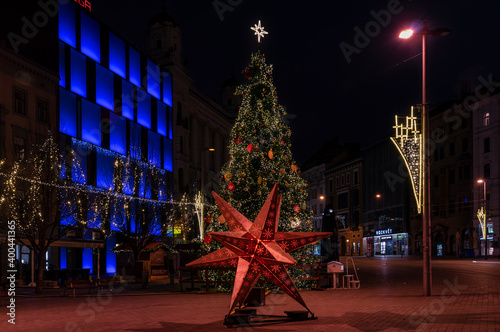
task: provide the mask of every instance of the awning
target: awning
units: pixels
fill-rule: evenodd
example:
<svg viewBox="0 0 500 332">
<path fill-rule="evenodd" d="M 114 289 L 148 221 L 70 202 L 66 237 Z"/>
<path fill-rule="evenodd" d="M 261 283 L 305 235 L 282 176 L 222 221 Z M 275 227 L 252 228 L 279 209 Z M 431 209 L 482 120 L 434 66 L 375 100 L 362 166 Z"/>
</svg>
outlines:
<svg viewBox="0 0 500 332">
<path fill-rule="evenodd" d="M 144 249 L 144 251 L 155 251 L 166 246 L 161 242 L 155 242 L 147 245 L 146 246 Z M 123 251 L 127 251 L 132 252 L 132 247 L 129 245 L 131 244 L 121 244 L 110 250 L 114 252 Z"/>
<path fill-rule="evenodd" d="M 105 244 L 104 240 L 93 240 L 79 239 L 63 238 L 65 239 L 60 239 L 52 243 L 49 247 L 61 247 L 82 248 L 104 248 Z M 28 244 L 30 242 L 26 239 L 22 239 L 24 243 Z M 16 244 L 22 244 L 20 241 L 16 240 Z M 1 241 L 3 242 L 6 238 L 2 236 Z"/>
</svg>

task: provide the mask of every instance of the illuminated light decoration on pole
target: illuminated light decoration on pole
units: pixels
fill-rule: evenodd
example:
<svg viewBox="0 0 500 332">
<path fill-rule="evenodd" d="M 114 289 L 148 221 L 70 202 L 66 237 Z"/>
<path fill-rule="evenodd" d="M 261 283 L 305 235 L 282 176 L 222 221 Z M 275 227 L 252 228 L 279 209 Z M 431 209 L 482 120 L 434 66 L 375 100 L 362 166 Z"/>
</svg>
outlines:
<svg viewBox="0 0 500 332">
<path fill-rule="evenodd" d="M 258 43 L 260 43 L 260 39 L 261 37 L 264 38 L 264 34 L 265 35 L 269 33 L 263 29 L 265 28 L 261 26 L 261 22 L 259 19 L 258 24 L 255 24 L 254 27 L 251 27 L 251 31 L 252 30 L 256 32 L 253 34 L 258 36 Z"/>
<path fill-rule="evenodd" d="M 405 118 L 407 120 L 403 123 L 399 123 L 397 114 L 395 117 L 395 125 L 394 127 L 396 132 L 395 137 L 391 137 L 391 141 L 394 143 L 402 157 L 409 172 L 413 191 L 417 206 L 418 212 L 420 215 L 422 206 L 423 186 L 423 136 L 420 130 L 417 122 L 418 118 L 414 116 L 414 108 L 412 105 L 411 110 L 411 114 Z"/>
<path fill-rule="evenodd" d="M 481 228 L 483 239 L 486 239 L 487 235 L 486 222 L 486 211 L 483 206 L 479 208 L 477 212 L 477 217 L 479 221 Z"/>
<path fill-rule="evenodd" d="M 415 32 L 411 29 L 407 29 L 398 36 L 403 39 L 407 39 L 415 35 L 422 35 L 422 131 L 423 135 L 422 139 L 423 147 L 423 165 L 422 202 L 422 228 L 423 234 L 422 238 L 423 244 L 423 288 L 425 296 L 430 296 L 432 288 L 431 250 L 431 221 L 430 198 L 430 159 L 428 155 L 429 149 L 429 118 L 427 101 L 426 70 L 427 36 L 443 37 L 447 36 L 452 32 L 449 29 L 441 28 L 429 30 L 425 21 L 420 32 Z"/>
<path fill-rule="evenodd" d="M 482 205 L 480 209 L 478 210 L 477 214 L 478 220 L 480 224 L 483 237 L 483 238 L 485 242 L 485 260 L 489 259 L 488 258 L 488 248 L 487 227 L 486 200 L 486 181 L 482 179 L 478 179 L 477 183 L 483 184 L 483 192 Z"/>
</svg>

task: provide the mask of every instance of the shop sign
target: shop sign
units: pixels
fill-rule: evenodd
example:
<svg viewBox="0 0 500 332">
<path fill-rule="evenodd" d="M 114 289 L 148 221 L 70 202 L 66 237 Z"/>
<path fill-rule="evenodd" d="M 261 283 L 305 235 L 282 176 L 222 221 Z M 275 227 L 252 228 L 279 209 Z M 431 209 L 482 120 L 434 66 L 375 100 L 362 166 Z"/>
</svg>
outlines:
<svg viewBox="0 0 500 332">
<path fill-rule="evenodd" d="M 392 234 L 392 228 L 387 228 L 389 229 L 376 230 L 376 235 L 381 235 Z"/>
<path fill-rule="evenodd" d="M 392 240 L 392 236 L 382 236 L 381 235 L 380 240 Z"/>
</svg>

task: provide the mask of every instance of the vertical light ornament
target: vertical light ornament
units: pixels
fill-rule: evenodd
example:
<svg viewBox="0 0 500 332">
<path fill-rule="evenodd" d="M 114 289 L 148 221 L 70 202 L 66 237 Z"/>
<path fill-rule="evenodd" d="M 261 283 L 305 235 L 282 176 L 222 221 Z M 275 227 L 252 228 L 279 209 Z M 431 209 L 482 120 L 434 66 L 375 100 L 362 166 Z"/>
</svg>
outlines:
<svg viewBox="0 0 500 332">
<path fill-rule="evenodd" d="M 423 156 L 423 137 L 417 121 L 420 119 L 414 116 L 414 108 L 412 105 L 411 110 L 411 115 L 406 117 L 404 121 L 400 123 L 398 120 L 401 117 L 395 116 L 395 137 L 391 137 L 391 141 L 394 143 L 403 159 L 410 175 L 411 182 L 414 195 L 417 205 L 418 213 L 421 213 L 423 189 Z"/>
<path fill-rule="evenodd" d="M 486 217 L 486 212 L 483 206 L 477 211 L 477 217 L 481 226 L 482 236 L 483 234 L 483 239 L 487 239 Z"/>
</svg>

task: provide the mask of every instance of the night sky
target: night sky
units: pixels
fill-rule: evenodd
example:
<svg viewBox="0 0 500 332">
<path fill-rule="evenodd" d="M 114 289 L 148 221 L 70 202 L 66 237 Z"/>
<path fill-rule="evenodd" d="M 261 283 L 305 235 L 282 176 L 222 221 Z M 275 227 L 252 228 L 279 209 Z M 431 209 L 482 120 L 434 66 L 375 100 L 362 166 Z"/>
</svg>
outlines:
<svg viewBox="0 0 500 332">
<path fill-rule="evenodd" d="M 407 1 L 334 1 L 318 0 L 308 1 L 212 0 L 196 1 L 177 0 L 165 2 L 167 11 L 179 25 L 183 36 L 183 53 L 196 86 L 218 102 L 220 86 L 233 73 L 240 82 L 246 82 L 241 73 L 250 60 L 250 54 L 258 48 L 257 39 L 250 28 L 260 20 L 268 33 L 262 41 L 260 47 L 268 62 L 274 65 L 274 83 L 278 92 L 278 100 L 294 118 L 289 124 L 293 130 L 292 141 L 295 159 L 302 163 L 329 140 L 337 135 L 342 143 L 359 143 L 366 146 L 392 134 L 395 114 L 406 115 L 412 106 L 421 102 L 421 37 L 417 36 L 410 40 L 402 40 L 397 37 L 400 30 L 427 20 L 430 30 L 441 27 L 453 30 L 450 36 L 438 38 L 430 37 L 428 45 L 428 98 L 430 103 L 459 98 L 466 87 L 473 91 L 479 83 L 477 77 L 499 77 L 500 69 L 498 33 L 500 29 L 500 3 L 496 1 Z M 162 9 L 162 0 L 141 0 L 104 1 L 92 0 L 92 14 L 142 50 L 148 21 Z M 355 43 L 356 27 L 365 32 L 368 24 L 372 36 L 362 44 Z M 349 64 L 340 47 L 342 42 L 358 48 L 359 53 L 351 53 Z M 372 12 L 378 13 L 389 8 L 393 12 L 389 17 L 382 15 L 384 27 L 376 21 Z M 213 3 L 227 4 L 231 9 L 218 14 Z"/>
</svg>

